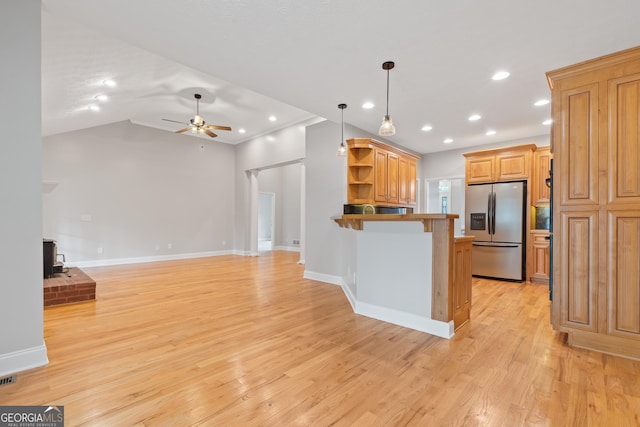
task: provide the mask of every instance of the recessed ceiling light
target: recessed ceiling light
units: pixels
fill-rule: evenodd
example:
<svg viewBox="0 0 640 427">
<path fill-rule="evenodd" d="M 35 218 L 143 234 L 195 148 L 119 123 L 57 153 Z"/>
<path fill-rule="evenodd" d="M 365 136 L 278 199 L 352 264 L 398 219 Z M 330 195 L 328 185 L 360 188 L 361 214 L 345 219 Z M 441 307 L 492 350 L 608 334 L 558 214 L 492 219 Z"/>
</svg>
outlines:
<svg viewBox="0 0 640 427">
<path fill-rule="evenodd" d="M 541 124 L 546 125 L 550 125 L 552 123 L 552 119 L 548 119 L 542 122 L 544 123 Z"/>
<path fill-rule="evenodd" d="M 541 106 L 549 104 L 551 102 L 547 99 L 540 99 L 534 103 L 534 106 Z"/>
<path fill-rule="evenodd" d="M 267 140 L 271 142 L 275 141 L 275 137 L 274 137 L 270 135 L 266 137 Z"/>
<path fill-rule="evenodd" d="M 102 84 L 108 86 L 108 87 L 112 87 L 116 86 L 116 82 L 114 80 L 108 79 L 107 80 L 103 80 Z"/>
<path fill-rule="evenodd" d="M 108 96 L 103 94 L 99 94 L 101 95 L 96 95 L 94 98 L 99 101 L 104 101 L 108 100 Z"/>
<path fill-rule="evenodd" d="M 501 80 L 505 79 L 510 76 L 510 73 L 506 71 L 497 71 L 492 77 L 493 80 Z"/>
<path fill-rule="evenodd" d="M 494 130 L 489 130 L 484 134 L 488 136 L 495 135 L 496 133 L 496 131 Z"/>
<path fill-rule="evenodd" d="M 446 144 L 452 143 L 453 141 L 453 139 L 451 138 L 446 138 L 443 142 Z"/>
<path fill-rule="evenodd" d="M 270 115 L 268 119 L 273 122 L 277 120 L 277 119 L 274 115 Z"/>
<path fill-rule="evenodd" d="M 241 128 L 237 131 L 242 134 L 246 133 L 246 130 L 243 128 Z"/>
<path fill-rule="evenodd" d="M 433 129 L 432 126 L 428 125 L 426 125 L 422 127 L 421 130 L 427 132 L 425 131 L 429 131 Z"/>
<path fill-rule="evenodd" d="M 366 102 L 362 104 L 362 108 L 365 109 L 370 109 L 374 108 L 375 105 L 371 102 Z"/>
<path fill-rule="evenodd" d="M 471 121 L 476 121 L 480 119 L 482 117 L 478 114 L 471 114 L 473 115 L 469 116 L 468 120 Z"/>
<path fill-rule="evenodd" d="M 92 111 L 99 111 L 100 109 L 101 108 L 97 105 L 89 105 L 87 108 Z"/>
</svg>

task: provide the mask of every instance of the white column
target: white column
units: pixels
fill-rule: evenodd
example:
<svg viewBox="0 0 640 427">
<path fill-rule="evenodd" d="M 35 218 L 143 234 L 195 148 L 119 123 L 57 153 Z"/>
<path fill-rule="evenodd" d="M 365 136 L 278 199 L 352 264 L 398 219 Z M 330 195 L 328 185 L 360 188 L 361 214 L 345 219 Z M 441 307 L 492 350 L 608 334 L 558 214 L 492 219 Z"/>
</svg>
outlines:
<svg viewBox="0 0 640 427">
<path fill-rule="evenodd" d="M 249 235 L 250 241 L 250 247 L 249 256 L 258 256 L 258 203 L 259 185 L 258 176 L 259 170 L 249 170 L 250 182 L 250 231 Z"/>
<path fill-rule="evenodd" d="M 301 162 L 300 167 L 300 204 L 301 202 L 300 209 L 300 258 L 298 262 L 300 264 L 305 264 L 306 231 L 306 174 L 306 170 L 304 162 Z"/>
</svg>

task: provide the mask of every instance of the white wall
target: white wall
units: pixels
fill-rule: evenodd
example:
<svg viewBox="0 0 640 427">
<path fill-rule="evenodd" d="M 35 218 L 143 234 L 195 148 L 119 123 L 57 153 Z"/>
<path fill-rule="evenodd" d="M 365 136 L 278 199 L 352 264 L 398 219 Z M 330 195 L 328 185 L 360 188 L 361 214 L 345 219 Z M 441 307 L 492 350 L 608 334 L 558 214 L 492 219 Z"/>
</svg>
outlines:
<svg viewBox="0 0 640 427">
<path fill-rule="evenodd" d="M 281 212 L 278 216 L 280 220 L 280 228 L 276 231 L 278 239 L 276 245 L 287 248 L 298 248 L 299 246 L 293 243 L 293 240 L 300 240 L 301 236 L 301 202 L 300 198 L 301 190 L 301 164 L 297 164 L 286 166 L 281 168 L 281 194 L 279 207 Z"/>
<path fill-rule="evenodd" d="M 234 147 L 217 141 L 181 135 L 124 122 L 45 137 L 43 141 L 43 179 L 51 190 L 43 194 L 44 208 L 44 237 L 58 240 L 58 252 L 65 253 L 68 265 L 94 265 L 134 261 L 142 259 L 163 259 L 191 254 L 206 254 L 233 249 L 234 199 Z"/>
<path fill-rule="evenodd" d="M 235 146 L 235 247 L 239 252 L 248 253 L 250 246 L 249 238 L 250 212 L 250 181 L 246 171 L 256 169 L 265 170 L 258 174 L 258 181 L 261 182 L 261 174 L 266 173 L 273 165 L 282 165 L 305 159 L 305 132 L 308 125 L 324 120 L 322 119 L 313 119 L 251 140 Z M 260 191 L 270 191 L 265 189 L 260 183 Z"/>
<path fill-rule="evenodd" d="M 2 205 L 0 267 L 3 276 L 0 289 L 0 376 L 46 364 L 47 354 L 43 338 L 42 237 L 41 212 L 41 129 L 40 125 L 41 97 L 41 3 L 35 0 L 0 2 L 0 52 L 4 58 L 0 71 L 0 128 L 2 132 L 0 162 L 0 198 Z"/>
</svg>

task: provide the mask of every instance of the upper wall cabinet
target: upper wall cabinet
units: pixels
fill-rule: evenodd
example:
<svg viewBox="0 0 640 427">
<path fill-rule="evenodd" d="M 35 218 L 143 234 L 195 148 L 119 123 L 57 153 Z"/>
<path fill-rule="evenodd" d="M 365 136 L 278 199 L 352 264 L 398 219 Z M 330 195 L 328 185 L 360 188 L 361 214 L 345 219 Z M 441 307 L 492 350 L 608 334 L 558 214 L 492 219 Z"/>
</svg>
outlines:
<svg viewBox="0 0 640 427">
<path fill-rule="evenodd" d="M 413 207 L 416 203 L 416 180 L 417 162 L 421 157 L 384 143 L 368 138 L 356 138 L 347 140 L 348 150 L 348 192 L 347 196 L 349 204 L 364 204 L 407 207 Z"/>
<path fill-rule="evenodd" d="M 528 179 L 530 175 L 532 157 L 532 153 L 536 150 L 536 144 L 526 144 L 524 145 L 466 153 L 462 154 L 466 157 L 466 184 L 486 183 L 503 181 L 524 180 Z"/>
<path fill-rule="evenodd" d="M 550 189 L 546 181 L 550 176 L 551 159 L 552 155 L 550 151 L 550 147 L 546 146 L 544 147 L 539 147 L 534 154 L 532 177 L 532 205 L 539 206 L 550 205 Z"/>
</svg>

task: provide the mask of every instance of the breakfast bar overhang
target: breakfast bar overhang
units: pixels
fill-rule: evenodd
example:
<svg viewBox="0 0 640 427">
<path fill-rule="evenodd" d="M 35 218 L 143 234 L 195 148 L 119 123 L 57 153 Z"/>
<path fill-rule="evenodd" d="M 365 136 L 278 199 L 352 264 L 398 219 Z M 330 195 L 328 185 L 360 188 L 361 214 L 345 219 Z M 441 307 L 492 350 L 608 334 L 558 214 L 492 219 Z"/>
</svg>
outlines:
<svg viewBox="0 0 640 427">
<path fill-rule="evenodd" d="M 350 214 L 331 218 L 341 227 L 356 230 L 355 260 L 349 280 L 353 282 L 344 287 L 355 313 L 446 338 L 452 337 L 455 329 L 467 321 L 471 298 L 470 268 L 465 268 L 463 264 L 470 264 L 470 243 L 474 237 L 454 238 L 454 220 L 459 216 L 455 214 Z M 460 304 L 468 299 L 465 319 L 454 326 L 454 313 Z M 462 251 L 459 258 L 455 246 L 458 242 L 469 246 L 469 251 Z M 465 289 L 456 289 L 456 283 L 460 284 Z"/>
</svg>

